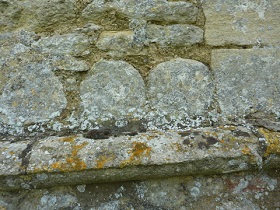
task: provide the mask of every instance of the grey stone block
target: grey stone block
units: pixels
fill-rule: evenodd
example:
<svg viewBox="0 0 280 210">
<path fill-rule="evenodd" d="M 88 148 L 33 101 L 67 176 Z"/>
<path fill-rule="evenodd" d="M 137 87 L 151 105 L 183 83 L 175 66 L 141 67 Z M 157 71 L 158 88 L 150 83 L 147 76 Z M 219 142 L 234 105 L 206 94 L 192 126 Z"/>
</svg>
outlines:
<svg viewBox="0 0 280 210">
<path fill-rule="evenodd" d="M 122 31 L 118 32 L 114 31 L 108 31 L 101 33 L 96 45 L 97 48 L 108 52 L 109 55 L 116 57 L 120 57 L 126 55 L 137 54 L 138 49 L 137 51 L 136 45 L 134 45 L 133 36 L 133 32 L 131 31 Z"/>
<path fill-rule="evenodd" d="M 66 100 L 61 83 L 51 70 L 51 68 L 45 63 L 30 63 L 22 65 L 21 69 L 14 73 L 13 77 L 6 81 L 1 97 L 0 95 L 0 113 L 5 115 L 5 118 L 1 118 L 0 121 L 5 124 L 9 124 L 11 127 L 10 132 L 13 128 L 18 127 L 20 128 L 23 124 L 27 124 L 46 121 L 60 115 L 62 109 L 66 107 Z"/>
<path fill-rule="evenodd" d="M 203 41 L 203 30 L 200 28 L 196 26 L 189 25 L 183 24 L 178 24 L 167 26 L 163 26 L 157 25 L 151 24 L 153 25 L 148 25 L 146 30 L 147 42 L 157 43 L 162 46 L 190 46 L 195 44 L 200 43 Z"/>
<path fill-rule="evenodd" d="M 268 0 L 264 1 L 246 0 L 235 1 L 227 0 L 212 0 L 210 1 L 203 1 L 203 9 L 206 17 L 205 30 L 205 39 L 208 44 L 216 46 L 220 46 L 228 44 L 245 45 L 280 45 L 280 40 L 279 36 L 280 30 L 279 26 L 280 6 L 280 0 Z"/>
<path fill-rule="evenodd" d="M 279 68 L 280 62 L 280 51 L 271 49 L 250 49 L 246 50 L 214 50 L 212 53 L 212 62 L 211 66 L 215 74 L 218 100 L 223 116 L 238 116 L 242 118 L 245 115 L 259 111 L 268 113 L 272 112 L 280 117 L 280 82 L 279 84 L 280 78 Z"/>
<path fill-rule="evenodd" d="M 37 49 L 43 52 L 52 54 L 57 55 L 61 55 L 68 54 L 72 56 L 81 56 L 89 54 L 90 41 L 88 40 L 87 36 L 83 35 L 84 34 L 73 33 L 74 34 L 53 35 L 55 36 L 47 37 L 43 37 L 39 40 L 35 42 L 32 43 L 32 47 Z"/>
<path fill-rule="evenodd" d="M 210 71 L 204 64 L 194 60 L 178 58 L 170 61 L 161 63 L 152 70 L 148 78 L 148 97 L 152 110 L 155 110 L 154 116 L 149 116 L 156 119 L 156 121 L 160 120 L 162 116 L 168 116 L 171 120 L 184 125 L 188 124 L 187 121 L 189 117 L 198 116 L 205 116 L 211 101 L 213 93 L 213 87 L 210 76 Z M 168 123 L 166 119 L 161 122 L 157 122 L 160 124 Z"/>
<path fill-rule="evenodd" d="M 145 91 L 144 82 L 138 71 L 129 64 L 123 61 L 111 61 L 103 60 L 96 63 L 91 70 L 92 75 L 81 83 L 80 93 L 85 116 L 89 120 L 101 120 L 120 119 L 128 117 L 141 117 L 146 100 L 145 97 Z"/>
<path fill-rule="evenodd" d="M 181 23 L 194 23 L 196 20 L 198 11 L 197 7 L 193 4 L 188 2 L 181 1 L 173 2 L 169 2 L 165 0 L 144 0 L 140 1 L 134 0 L 114 0 L 109 3 L 103 0 L 94 0 L 84 9 L 82 13 L 83 17 L 93 20 L 98 20 L 107 12 L 112 11 L 116 11 L 125 16 L 131 18 L 138 18 L 147 20 L 160 21 L 172 22 Z"/>
</svg>

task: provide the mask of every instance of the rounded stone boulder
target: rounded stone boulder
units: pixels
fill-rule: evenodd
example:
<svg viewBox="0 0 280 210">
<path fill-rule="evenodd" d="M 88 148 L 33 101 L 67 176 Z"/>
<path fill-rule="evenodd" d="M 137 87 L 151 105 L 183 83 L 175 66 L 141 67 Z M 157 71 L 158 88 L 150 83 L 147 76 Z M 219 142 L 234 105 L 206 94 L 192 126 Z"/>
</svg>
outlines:
<svg viewBox="0 0 280 210">
<path fill-rule="evenodd" d="M 204 116 L 209 108 L 213 92 L 213 87 L 210 76 L 210 72 L 207 66 L 200 62 L 188 59 L 177 58 L 176 59 L 161 63 L 152 70 L 148 78 L 148 97 L 152 110 L 155 110 L 155 115 L 158 116 L 166 116 L 172 119 L 181 119 L 185 117 Z"/>
<path fill-rule="evenodd" d="M 111 61 L 103 60 L 96 63 L 92 68 L 90 73 L 93 74 L 81 83 L 80 92 L 84 113 L 89 120 L 100 120 L 104 121 L 112 119 L 122 119 L 130 116 L 135 117 L 142 115 L 142 110 L 145 104 L 145 91 L 144 82 L 138 71 L 131 65 L 123 61 Z"/>
</svg>

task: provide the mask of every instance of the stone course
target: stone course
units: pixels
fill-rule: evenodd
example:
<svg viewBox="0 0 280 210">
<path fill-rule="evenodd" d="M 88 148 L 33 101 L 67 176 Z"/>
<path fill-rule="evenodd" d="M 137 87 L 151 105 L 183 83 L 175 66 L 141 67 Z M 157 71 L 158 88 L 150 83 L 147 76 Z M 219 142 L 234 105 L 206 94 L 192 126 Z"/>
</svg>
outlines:
<svg viewBox="0 0 280 210">
<path fill-rule="evenodd" d="M 279 209 L 280 121 L 280 57 L 279 18 L 280 0 L 140 0 L 20 0 L 0 0 L 0 209 L 211 209 Z"/>
</svg>

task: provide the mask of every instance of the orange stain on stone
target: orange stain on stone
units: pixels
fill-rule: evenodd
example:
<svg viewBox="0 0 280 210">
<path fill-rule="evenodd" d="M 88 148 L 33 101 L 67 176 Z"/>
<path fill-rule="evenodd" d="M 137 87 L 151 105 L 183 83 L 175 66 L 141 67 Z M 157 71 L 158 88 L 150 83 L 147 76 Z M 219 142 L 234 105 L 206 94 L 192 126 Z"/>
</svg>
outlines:
<svg viewBox="0 0 280 210">
<path fill-rule="evenodd" d="M 84 142 L 78 145 L 75 141 L 75 136 L 71 136 L 69 137 L 65 137 L 61 139 L 64 142 L 69 142 L 71 146 L 71 154 L 68 154 L 66 158 L 66 161 L 58 161 L 52 164 L 51 163 L 51 168 L 55 170 L 64 171 L 70 171 L 85 170 L 87 167 L 85 162 L 78 156 L 78 152 L 88 144 L 87 142 Z"/>
<path fill-rule="evenodd" d="M 139 142 L 133 142 L 133 144 L 132 148 L 129 152 L 131 155 L 129 159 L 124 161 L 121 163 L 121 167 L 123 167 L 127 165 L 134 164 L 136 165 L 140 163 L 142 158 L 151 156 L 150 155 L 151 149 L 151 147 L 148 147 L 145 143 Z"/>
</svg>

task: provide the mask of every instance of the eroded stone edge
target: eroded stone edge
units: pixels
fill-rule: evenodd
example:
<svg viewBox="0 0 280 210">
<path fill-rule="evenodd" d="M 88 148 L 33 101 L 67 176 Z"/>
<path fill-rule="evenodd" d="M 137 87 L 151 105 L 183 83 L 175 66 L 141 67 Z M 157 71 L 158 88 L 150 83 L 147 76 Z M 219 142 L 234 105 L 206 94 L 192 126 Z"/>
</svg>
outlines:
<svg viewBox="0 0 280 210">
<path fill-rule="evenodd" d="M 81 157 L 78 150 L 82 151 L 88 144 L 83 145 L 75 143 L 82 141 L 95 143 L 100 146 L 107 140 L 93 140 L 84 138 L 80 136 L 62 137 L 51 137 L 58 141 L 72 142 L 69 158 L 70 162 L 63 162 L 63 156 L 55 162 L 49 162 L 46 166 L 42 165 L 41 168 L 34 169 L 34 160 L 32 160 L 32 154 L 37 152 L 40 141 L 50 141 L 45 139 L 36 142 L 30 150 L 31 153 L 24 171 L 19 171 L 19 174 L 12 173 L 8 173 L 0 175 L 0 190 L 8 190 L 31 189 L 61 185 L 91 183 L 110 182 L 132 180 L 140 180 L 163 177 L 174 176 L 206 174 L 218 174 L 238 172 L 243 171 L 275 169 L 280 167 L 280 133 L 267 130 L 263 128 L 259 128 L 257 136 L 250 132 L 245 131 L 236 127 L 222 127 L 217 130 L 213 129 L 204 130 L 200 129 L 194 129 L 184 132 L 169 131 L 164 133 L 152 131 L 134 136 L 110 137 L 109 144 L 119 141 L 118 152 L 125 153 L 122 145 L 128 143 L 133 147 L 126 147 L 128 153 L 121 158 L 114 160 L 110 157 L 110 153 L 98 155 L 91 166 L 87 168 L 88 162 L 83 161 L 87 156 L 99 152 L 95 151 L 89 154 L 84 152 Z M 172 135 L 177 141 L 168 140 L 173 147 L 174 151 L 178 152 L 178 156 L 171 156 L 169 160 L 162 160 L 154 161 L 150 153 L 153 150 L 158 151 L 168 149 L 165 141 L 161 146 L 159 139 L 161 137 L 167 138 Z M 196 136 L 193 142 L 197 144 L 192 146 L 187 150 L 181 146 L 190 144 L 186 137 L 198 132 L 208 135 L 207 132 L 213 132 L 205 137 L 206 141 L 202 141 Z M 232 144 L 222 148 L 223 150 L 216 146 L 223 143 L 224 139 L 218 139 L 223 133 L 227 133 Z M 201 152 L 201 156 L 193 156 L 184 159 L 182 155 L 187 154 L 191 149 L 193 154 Z M 52 158 L 60 156 L 59 152 L 52 154 Z M 21 153 L 21 154 L 28 149 L 28 143 Z M 214 131 L 218 142 L 213 138 Z M 206 148 L 196 148 L 202 145 Z M 159 157 L 163 154 L 153 154 Z M 203 142 L 206 144 L 200 144 L 197 142 Z M 177 143 L 180 140 L 182 144 Z M 144 144 L 146 143 L 151 142 L 151 144 Z M 112 148 L 116 149 L 113 144 Z M 160 144 L 156 144 L 157 140 Z"/>
</svg>

